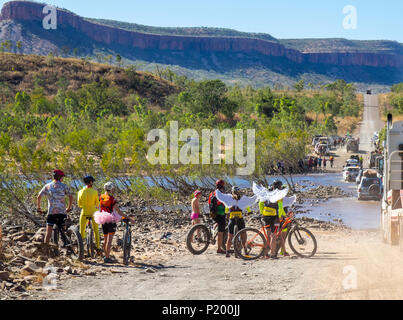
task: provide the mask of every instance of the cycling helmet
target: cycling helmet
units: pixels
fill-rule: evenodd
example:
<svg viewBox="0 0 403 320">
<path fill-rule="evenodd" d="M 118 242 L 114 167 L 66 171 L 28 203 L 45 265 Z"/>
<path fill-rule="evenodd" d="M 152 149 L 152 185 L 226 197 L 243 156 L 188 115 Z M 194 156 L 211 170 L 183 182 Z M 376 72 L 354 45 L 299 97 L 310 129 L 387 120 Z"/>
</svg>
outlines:
<svg viewBox="0 0 403 320">
<path fill-rule="evenodd" d="M 104 189 L 107 191 L 112 191 L 114 188 L 115 187 L 113 183 L 112 182 L 108 182 L 104 185 Z"/>
<path fill-rule="evenodd" d="M 217 188 L 222 187 L 226 186 L 225 185 L 225 182 L 224 181 L 220 179 L 221 180 L 217 180 L 216 183 Z"/>
<path fill-rule="evenodd" d="M 60 170 L 54 170 L 53 173 L 54 180 L 55 179 L 57 180 L 65 176 L 64 172 Z"/>
<path fill-rule="evenodd" d="M 83 180 L 85 184 L 93 183 L 95 180 L 92 176 L 88 175 L 90 176 L 85 176 L 83 179 Z"/>
<path fill-rule="evenodd" d="M 275 180 L 272 185 L 274 190 L 276 189 L 280 189 L 278 190 L 282 189 L 283 183 L 279 180 Z"/>
</svg>

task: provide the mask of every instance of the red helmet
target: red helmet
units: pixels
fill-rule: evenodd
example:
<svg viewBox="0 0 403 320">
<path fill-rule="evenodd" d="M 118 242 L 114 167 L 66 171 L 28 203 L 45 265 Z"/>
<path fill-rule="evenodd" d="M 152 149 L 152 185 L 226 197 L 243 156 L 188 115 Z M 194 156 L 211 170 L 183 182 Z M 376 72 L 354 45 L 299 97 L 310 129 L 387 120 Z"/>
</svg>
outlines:
<svg viewBox="0 0 403 320">
<path fill-rule="evenodd" d="M 225 186 L 225 182 L 224 181 L 220 179 L 221 180 L 217 180 L 216 182 L 216 186 L 219 187 L 224 187 Z"/>
<path fill-rule="evenodd" d="M 63 177 L 65 176 L 64 172 L 60 170 L 54 170 L 53 172 L 54 176 Z"/>
</svg>

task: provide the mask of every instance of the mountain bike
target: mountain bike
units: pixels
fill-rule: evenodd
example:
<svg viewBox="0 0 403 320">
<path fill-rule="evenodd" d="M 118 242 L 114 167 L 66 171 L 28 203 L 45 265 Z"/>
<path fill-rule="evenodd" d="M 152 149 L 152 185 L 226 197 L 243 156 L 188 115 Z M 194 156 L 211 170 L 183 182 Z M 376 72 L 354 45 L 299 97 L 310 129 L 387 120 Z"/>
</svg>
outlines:
<svg viewBox="0 0 403 320">
<path fill-rule="evenodd" d="M 203 254 L 206 251 L 210 244 L 215 245 L 217 241 L 218 231 L 218 226 L 216 222 L 209 217 L 204 217 L 206 216 L 202 214 L 203 224 L 198 224 L 192 227 L 188 233 L 186 239 L 186 244 L 188 249 L 192 254 L 197 255 Z M 228 234 L 228 226 L 223 235 L 223 240 L 221 245 L 221 249 L 225 251 Z"/>
<path fill-rule="evenodd" d="M 294 219 L 294 213 L 291 211 L 287 217 L 280 226 L 280 228 L 276 228 L 275 232 L 277 237 L 276 248 L 276 255 L 281 247 L 281 234 L 285 228 L 287 230 L 284 242 L 288 239 L 288 243 L 292 251 L 298 256 L 302 258 L 310 258 L 314 256 L 317 250 L 317 242 L 315 236 L 307 228 L 300 226 L 298 222 Z M 234 250 L 238 256 L 245 260 L 254 260 L 263 256 L 265 250 L 270 249 L 270 241 L 267 229 L 270 225 L 265 226 L 260 216 L 258 217 L 261 223 L 261 229 L 247 228 L 240 231 L 236 234 L 234 242 Z"/>
<path fill-rule="evenodd" d="M 62 228 L 60 228 L 56 225 L 54 225 L 52 232 L 51 238 L 51 242 L 59 247 L 59 241 L 61 237 L 61 241 L 62 239 L 63 244 L 62 248 L 66 248 L 68 253 L 73 259 L 82 260 L 84 256 L 84 250 L 83 241 L 78 227 L 73 225 L 71 219 L 67 218 Z M 46 216 L 48 211 L 37 211 Z"/>
<path fill-rule="evenodd" d="M 128 219 L 122 219 L 122 222 L 125 223 L 125 230 L 123 234 L 122 249 L 123 247 L 123 261 L 124 265 L 128 265 L 130 261 L 131 244 L 132 238 L 131 231 L 131 227 L 130 220 Z"/>
<path fill-rule="evenodd" d="M 93 217 L 86 217 L 87 221 L 85 233 L 86 233 L 86 242 L 85 244 L 87 253 L 87 257 L 94 258 L 96 254 L 96 246 L 94 242 L 94 234 L 92 225 Z"/>
</svg>

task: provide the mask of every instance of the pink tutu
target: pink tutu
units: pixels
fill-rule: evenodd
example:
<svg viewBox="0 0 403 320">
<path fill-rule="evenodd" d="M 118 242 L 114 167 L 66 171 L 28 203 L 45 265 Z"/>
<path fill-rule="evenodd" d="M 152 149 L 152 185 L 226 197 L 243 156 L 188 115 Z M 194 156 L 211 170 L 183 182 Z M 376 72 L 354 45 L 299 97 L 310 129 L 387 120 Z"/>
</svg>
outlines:
<svg viewBox="0 0 403 320">
<path fill-rule="evenodd" d="M 121 216 L 114 211 L 112 214 L 107 212 L 100 212 L 98 211 L 94 213 L 94 219 L 97 224 L 102 225 L 108 223 L 116 223 L 120 221 L 121 220 Z"/>
<path fill-rule="evenodd" d="M 194 220 L 199 219 L 199 214 L 197 213 L 192 213 L 191 216 L 191 220 Z"/>
</svg>

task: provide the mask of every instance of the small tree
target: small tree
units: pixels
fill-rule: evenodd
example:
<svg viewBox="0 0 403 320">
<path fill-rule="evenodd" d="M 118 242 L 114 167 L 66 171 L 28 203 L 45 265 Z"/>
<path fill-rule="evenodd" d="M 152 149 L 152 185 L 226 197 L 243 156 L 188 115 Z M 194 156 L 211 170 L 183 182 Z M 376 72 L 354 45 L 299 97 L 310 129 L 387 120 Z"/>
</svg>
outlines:
<svg viewBox="0 0 403 320">
<path fill-rule="evenodd" d="M 292 86 L 298 91 L 296 92 L 301 92 L 303 91 L 305 86 L 305 81 L 303 80 L 301 80 L 299 81 Z"/>
<path fill-rule="evenodd" d="M 118 54 L 116 55 L 116 59 L 119 69 L 121 66 L 121 64 L 122 58 L 120 54 Z"/>
<path fill-rule="evenodd" d="M 20 53 L 21 55 L 22 51 L 22 42 L 21 41 L 17 41 L 16 46 L 18 53 Z"/>
<path fill-rule="evenodd" d="M 74 58 L 75 56 L 77 59 L 78 53 L 78 48 L 74 48 L 73 51 Z"/>
</svg>

